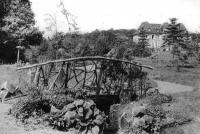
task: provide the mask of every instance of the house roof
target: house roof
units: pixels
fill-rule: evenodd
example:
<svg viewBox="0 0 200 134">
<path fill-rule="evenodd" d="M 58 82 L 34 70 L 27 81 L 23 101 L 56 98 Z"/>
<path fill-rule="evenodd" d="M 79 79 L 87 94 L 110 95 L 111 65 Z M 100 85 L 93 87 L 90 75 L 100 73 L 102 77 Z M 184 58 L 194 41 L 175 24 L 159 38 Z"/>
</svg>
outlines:
<svg viewBox="0 0 200 134">
<path fill-rule="evenodd" d="M 161 31 L 161 26 L 163 25 L 159 24 L 156 24 L 147 22 L 143 22 L 143 24 L 142 22 L 138 29 L 139 32 L 143 27 L 146 32 L 147 30 L 147 33 L 160 33 Z"/>
<path fill-rule="evenodd" d="M 142 22 L 138 29 L 137 33 L 136 34 L 143 28 L 147 33 L 148 34 L 160 34 L 164 33 L 164 31 L 169 24 L 170 23 L 157 24 L 146 22 Z M 181 22 L 180 24 L 180 29 L 182 30 L 186 30 L 186 28 Z"/>
</svg>

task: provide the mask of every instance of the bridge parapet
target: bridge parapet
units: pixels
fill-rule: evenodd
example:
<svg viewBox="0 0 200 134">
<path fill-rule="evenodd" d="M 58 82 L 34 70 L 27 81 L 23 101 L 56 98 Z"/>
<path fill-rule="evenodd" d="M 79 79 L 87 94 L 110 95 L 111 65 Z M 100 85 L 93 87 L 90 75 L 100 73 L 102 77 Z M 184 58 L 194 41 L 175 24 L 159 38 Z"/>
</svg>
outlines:
<svg viewBox="0 0 200 134">
<path fill-rule="evenodd" d="M 145 85 L 146 73 L 141 69 L 145 68 L 152 69 L 154 68 L 148 66 L 142 65 L 136 62 L 124 60 L 114 59 L 102 57 L 81 57 L 62 60 L 56 60 L 27 66 L 18 68 L 17 70 L 25 71 L 32 70 L 32 79 L 30 79 L 29 83 L 34 83 L 36 86 L 48 91 L 55 90 L 62 90 L 66 91 L 77 92 L 81 90 L 85 90 L 89 91 L 90 95 L 118 95 L 127 98 L 126 95 L 129 94 L 135 94 L 139 96 L 145 95 L 148 87 Z"/>
</svg>

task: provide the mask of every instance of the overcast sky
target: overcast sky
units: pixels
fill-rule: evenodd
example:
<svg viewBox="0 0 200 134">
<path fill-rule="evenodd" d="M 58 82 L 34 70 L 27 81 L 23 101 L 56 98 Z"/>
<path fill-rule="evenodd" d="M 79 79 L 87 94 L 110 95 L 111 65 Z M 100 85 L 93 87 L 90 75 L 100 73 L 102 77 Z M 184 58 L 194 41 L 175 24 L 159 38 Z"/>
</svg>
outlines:
<svg viewBox="0 0 200 134">
<path fill-rule="evenodd" d="M 159 23 L 161 24 L 169 20 L 169 18 L 175 17 L 178 18 L 179 22 L 183 23 L 186 27 L 188 29 L 193 32 L 200 31 L 200 0 L 63 0 L 66 8 L 69 12 L 77 16 L 77 22 L 81 32 L 86 32 L 91 31 L 97 29 L 108 29 L 112 28 L 117 29 L 127 29 L 138 28 L 141 22 L 146 21 L 153 23 Z M 60 0 L 31 0 L 32 4 L 32 8 L 35 14 L 35 18 L 37 22 L 37 26 L 39 26 L 41 30 L 45 30 L 47 23 L 45 20 L 46 17 L 45 14 L 51 14 L 57 16 L 58 28 L 59 31 L 67 31 L 67 26 L 66 21 L 60 12 L 58 5 Z"/>
</svg>

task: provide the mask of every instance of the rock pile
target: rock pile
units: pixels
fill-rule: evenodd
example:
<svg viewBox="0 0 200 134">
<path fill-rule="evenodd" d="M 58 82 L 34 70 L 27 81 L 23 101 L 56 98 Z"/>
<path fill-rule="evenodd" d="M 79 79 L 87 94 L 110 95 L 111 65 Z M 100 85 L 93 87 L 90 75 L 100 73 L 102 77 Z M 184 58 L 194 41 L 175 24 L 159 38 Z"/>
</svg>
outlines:
<svg viewBox="0 0 200 134">
<path fill-rule="evenodd" d="M 65 106 L 64 107 L 62 110 L 57 112 L 53 114 L 46 118 L 49 120 L 50 124 L 54 126 L 54 128 L 56 128 L 60 130 L 64 130 L 68 131 L 72 129 L 82 133 L 89 133 L 98 134 L 102 132 L 105 124 L 106 117 L 104 113 L 100 111 L 96 108 L 96 104 L 91 100 L 75 100 L 75 101 Z"/>
</svg>

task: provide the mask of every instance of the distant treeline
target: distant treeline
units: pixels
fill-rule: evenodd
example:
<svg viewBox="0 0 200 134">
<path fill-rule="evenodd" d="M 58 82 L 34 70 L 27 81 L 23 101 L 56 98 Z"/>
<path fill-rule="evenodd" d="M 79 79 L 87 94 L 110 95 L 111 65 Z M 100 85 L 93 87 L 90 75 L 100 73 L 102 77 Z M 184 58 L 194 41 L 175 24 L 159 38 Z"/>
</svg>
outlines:
<svg viewBox="0 0 200 134">
<path fill-rule="evenodd" d="M 29 51 L 25 52 L 27 59 L 28 60 L 32 62 L 38 62 L 46 60 L 54 59 L 67 58 L 81 56 L 105 56 L 110 51 L 114 48 L 118 48 L 123 45 L 127 49 L 131 47 L 132 47 L 134 42 L 132 41 L 133 35 L 136 31 L 135 29 L 128 30 L 124 29 L 116 30 L 111 29 L 109 30 L 101 30 L 103 31 L 97 30 L 93 31 L 93 32 L 81 34 L 77 33 L 60 33 L 54 34 L 54 36 L 45 40 L 44 38 L 40 45 L 39 45 L 36 50 L 33 46 Z"/>
<path fill-rule="evenodd" d="M 44 37 L 42 41 L 38 46 L 34 47 L 31 47 L 31 49 L 27 49 L 25 52 L 26 61 L 33 63 L 63 58 L 68 58 L 82 56 L 106 56 L 113 48 L 114 50 L 112 51 L 124 51 L 123 54 L 126 51 L 131 50 L 130 56 L 131 55 L 136 56 L 140 56 L 140 47 L 134 42 L 133 41 L 133 36 L 137 31 L 136 29 L 126 30 L 128 29 L 123 29 L 115 30 L 111 29 L 109 30 L 96 30 L 92 32 L 88 33 L 67 33 L 65 34 L 60 32 L 56 34 L 50 38 L 46 39 Z M 200 42 L 200 34 L 198 33 L 192 33 L 190 34 L 192 41 L 199 42 Z M 148 56 L 152 53 L 150 49 L 145 49 L 144 51 L 144 55 L 142 56 Z M 121 52 L 116 52 L 119 53 Z"/>
</svg>

